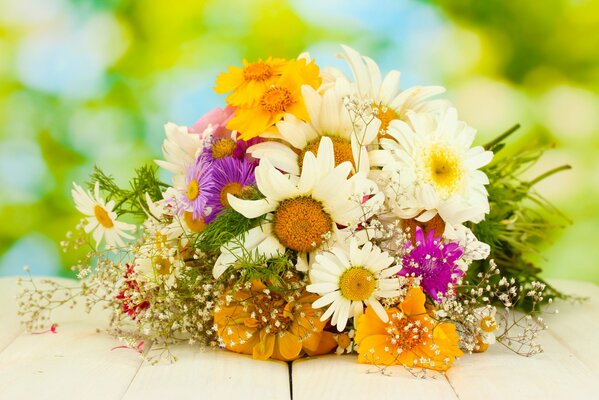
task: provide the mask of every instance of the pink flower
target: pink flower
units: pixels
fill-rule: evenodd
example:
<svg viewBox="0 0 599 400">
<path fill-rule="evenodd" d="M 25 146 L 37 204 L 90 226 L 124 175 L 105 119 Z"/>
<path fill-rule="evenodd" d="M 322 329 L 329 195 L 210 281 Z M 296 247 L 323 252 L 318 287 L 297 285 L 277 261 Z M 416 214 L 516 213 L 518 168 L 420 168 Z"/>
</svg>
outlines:
<svg viewBox="0 0 599 400">
<path fill-rule="evenodd" d="M 189 130 L 190 133 L 194 133 L 200 135 L 200 138 L 204 141 L 210 137 L 217 138 L 231 138 L 231 131 L 226 128 L 226 124 L 233 116 L 235 108 L 231 106 L 227 106 L 224 110 L 218 107 L 203 115 Z M 211 126 L 211 136 L 209 131 L 206 131 Z"/>
</svg>

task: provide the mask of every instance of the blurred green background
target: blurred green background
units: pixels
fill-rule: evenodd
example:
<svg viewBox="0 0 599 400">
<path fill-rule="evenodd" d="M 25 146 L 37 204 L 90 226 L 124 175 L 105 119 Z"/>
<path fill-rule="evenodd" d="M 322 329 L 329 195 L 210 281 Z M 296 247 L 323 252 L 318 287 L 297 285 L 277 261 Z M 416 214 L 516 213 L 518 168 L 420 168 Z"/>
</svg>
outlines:
<svg viewBox="0 0 599 400">
<path fill-rule="evenodd" d="M 307 49 L 320 65 L 343 65 L 335 56 L 343 42 L 374 58 L 384 70 L 401 69 L 404 87 L 416 84 L 442 84 L 465 120 L 479 130 L 481 144 L 519 121 L 523 127 L 515 140 L 525 145 L 556 144 L 531 175 L 567 162 L 575 168 L 544 181 L 537 189 L 564 211 L 575 224 L 556 234 L 541 263 L 547 276 L 583 279 L 599 282 L 599 35 L 599 1 L 572 0 L 516 1 L 493 0 L 397 1 L 256 0 L 252 1 L 141 0 L 0 0 L 0 275 L 18 275 L 27 263 L 35 274 L 70 275 L 67 266 L 76 261 L 76 255 L 61 253 L 58 243 L 79 219 L 70 200 L 71 181 L 83 182 L 95 163 L 125 184 L 135 166 L 159 157 L 165 121 L 190 126 L 200 115 L 223 102 L 211 89 L 217 73 L 246 56 L 249 60 L 270 55 L 292 57 Z"/>
</svg>

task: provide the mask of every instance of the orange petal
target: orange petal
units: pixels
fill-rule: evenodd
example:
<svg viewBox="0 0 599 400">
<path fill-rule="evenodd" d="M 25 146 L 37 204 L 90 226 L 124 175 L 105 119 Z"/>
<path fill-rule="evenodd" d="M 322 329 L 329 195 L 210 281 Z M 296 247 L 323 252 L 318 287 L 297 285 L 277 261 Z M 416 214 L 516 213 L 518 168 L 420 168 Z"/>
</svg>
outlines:
<svg viewBox="0 0 599 400">
<path fill-rule="evenodd" d="M 277 339 L 276 353 L 282 357 L 279 358 L 285 361 L 290 361 L 298 358 L 300 354 L 302 348 L 302 344 L 301 339 L 297 336 L 289 332 L 285 332 L 281 335 L 277 335 L 276 339 Z"/>
<path fill-rule="evenodd" d="M 355 340 L 358 345 L 364 338 L 373 335 L 382 334 L 386 333 L 385 329 L 387 324 L 382 321 L 378 316 L 372 307 L 367 307 L 365 313 L 357 317 L 356 331 L 356 335 Z M 388 314 L 391 319 L 392 314 L 400 311 L 395 308 L 387 309 Z"/>
<path fill-rule="evenodd" d="M 424 305 L 426 301 L 426 297 L 423 292 L 421 288 L 416 288 L 412 287 L 409 290 L 407 295 L 403 301 L 400 306 L 402 310 L 405 314 L 409 316 L 425 314 L 426 312 Z"/>
<path fill-rule="evenodd" d="M 324 331 L 320 334 L 315 334 L 311 336 L 315 337 L 318 341 L 318 345 L 315 349 L 311 348 L 309 350 L 306 346 L 306 341 L 304 341 L 304 349 L 306 353 L 310 356 L 315 356 L 320 355 L 327 354 L 333 351 L 337 347 L 337 343 L 332 332 Z"/>
<path fill-rule="evenodd" d="M 373 335 L 363 338 L 358 348 L 359 355 L 358 360 L 361 363 L 380 365 L 392 365 L 397 364 L 397 355 L 390 353 L 394 349 L 388 345 L 388 335 Z"/>
<path fill-rule="evenodd" d="M 272 356 L 274 350 L 276 338 L 274 335 L 268 334 L 267 335 L 263 330 L 260 334 L 260 340 L 253 348 L 253 353 L 252 355 L 254 359 L 262 360 L 266 360 Z"/>
</svg>

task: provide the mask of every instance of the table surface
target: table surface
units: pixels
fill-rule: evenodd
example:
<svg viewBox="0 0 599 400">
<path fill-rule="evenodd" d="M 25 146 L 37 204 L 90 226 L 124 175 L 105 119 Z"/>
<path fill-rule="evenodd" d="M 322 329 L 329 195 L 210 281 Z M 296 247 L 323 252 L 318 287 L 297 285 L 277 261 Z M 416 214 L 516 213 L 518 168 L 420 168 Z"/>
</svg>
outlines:
<svg viewBox="0 0 599 400">
<path fill-rule="evenodd" d="M 54 316 L 60 324 L 57 334 L 34 335 L 24 332 L 17 317 L 15 297 L 18 290 L 15 278 L 0 279 L 0 399 L 144 399 L 226 399 L 230 398 L 263 399 L 396 399 L 565 399 L 570 398 L 599 399 L 599 287 L 585 282 L 553 281 L 557 287 L 568 293 L 590 297 L 585 304 L 554 303 L 560 314 L 544 316 L 549 328 L 538 340 L 544 347 L 544 353 L 531 358 L 516 355 L 501 345 L 490 346 L 489 352 L 464 356 L 445 374 L 433 373 L 426 379 L 416 378 L 400 367 L 391 367 L 382 373 L 371 366 L 358 364 L 355 356 L 330 355 L 296 361 L 291 364 L 277 361 L 255 361 L 249 357 L 218 350 L 205 351 L 189 345 L 179 345 L 172 349 L 179 359 L 173 364 L 150 365 L 131 349 L 112 349 L 120 344 L 115 338 L 96 330 L 106 326 L 103 315 L 88 315 L 77 309 L 64 309 Z"/>
</svg>

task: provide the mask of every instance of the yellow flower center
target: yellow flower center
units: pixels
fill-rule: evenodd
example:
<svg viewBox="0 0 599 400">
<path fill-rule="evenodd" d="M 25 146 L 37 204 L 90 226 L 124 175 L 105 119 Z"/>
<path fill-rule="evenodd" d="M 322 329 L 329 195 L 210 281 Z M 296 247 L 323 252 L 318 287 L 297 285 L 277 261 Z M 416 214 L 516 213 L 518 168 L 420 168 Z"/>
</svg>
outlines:
<svg viewBox="0 0 599 400">
<path fill-rule="evenodd" d="M 214 159 L 220 159 L 232 155 L 236 145 L 235 141 L 231 139 L 222 139 L 213 144 L 212 149 L 212 155 Z"/>
<path fill-rule="evenodd" d="M 156 272 L 162 275 L 166 275 L 170 273 L 171 269 L 171 262 L 166 258 L 159 256 L 157 256 L 153 258 L 153 262 Z"/>
<path fill-rule="evenodd" d="M 295 303 L 291 302 L 287 302 L 279 295 L 270 295 L 258 294 L 252 299 L 255 310 L 255 315 L 245 320 L 244 323 L 247 327 L 261 329 L 267 329 L 269 334 L 275 334 L 279 332 L 287 331 L 290 325 L 293 321 L 293 314 Z"/>
<path fill-rule="evenodd" d="M 265 91 L 261 97 L 259 102 L 264 111 L 271 113 L 284 112 L 288 106 L 293 103 L 293 97 L 291 93 L 288 89 L 281 87 L 273 86 Z"/>
<path fill-rule="evenodd" d="M 363 301 L 369 299 L 376 287 L 376 280 L 374 274 L 370 271 L 363 267 L 351 267 L 342 274 L 339 280 L 339 286 L 342 296 L 353 301 Z"/>
<path fill-rule="evenodd" d="M 497 328 L 496 322 L 494 318 L 490 316 L 486 316 L 482 318 L 480 322 L 480 326 L 481 330 L 485 332 L 490 333 L 496 330 Z"/>
<path fill-rule="evenodd" d="M 337 166 L 343 162 L 350 161 L 355 168 L 352 150 L 350 141 L 344 138 L 339 137 L 335 136 L 324 135 L 330 138 L 333 144 L 335 162 L 335 166 Z M 318 152 L 318 148 L 322 137 L 310 142 L 309 142 L 305 148 L 301 150 L 298 156 L 299 164 L 300 168 L 302 167 L 304 155 L 308 152 L 312 152 L 316 157 Z"/>
<path fill-rule="evenodd" d="M 183 215 L 184 220 L 188 228 L 192 231 L 197 233 L 205 229 L 206 225 L 203 219 L 201 218 L 194 219 L 193 217 L 193 213 L 188 211 L 185 211 Z"/>
<path fill-rule="evenodd" d="M 104 208 L 99 205 L 95 205 L 94 210 L 94 214 L 99 224 L 106 228 L 112 228 L 114 225 L 114 223 L 108 214 L 108 213 Z"/>
<path fill-rule="evenodd" d="M 241 194 L 244 188 L 242 185 L 237 182 L 232 182 L 228 184 L 227 184 L 221 189 L 220 196 L 220 201 L 223 206 L 228 207 L 229 207 L 229 203 L 227 197 L 229 193 L 233 195 L 237 196 Z"/>
<path fill-rule="evenodd" d="M 425 166 L 425 174 L 428 181 L 435 186 L 436 190 L 448 197 L 460 189 L 464 174 L 461 162 L 454 150 L 447 146 L 435 144 L 430 147 L 426 153 L 424 158 Z"/>
<path fill-rule="evenodd" d="M 404 350 L 410 350 L 422 344 L 426 344 L 426 339 L 431 337 L 433 327 L 428 317 L 424 317 L 423 321 L 413 320 L 404 316 L 401 318 L 391 318 L 385 330 L 390 337 L 389 339 L 392 344 Z"/>
<path fill-rule="evenodd" d="M 200 186 L 198 181 L 194 179 L 193 179 L 189 182 L 187 190 L 187 198 L 191 201 L 195 200 L 199 195 L 200 191 Z"/>
<path fill-rule="evenodd" d="M 259 60 L 258 62 L 250 64 L 243 69 L 244 81 L 263 81 L 269 79 L 273 74 L 271 66 Z"/>
<path fill-rule="evenodd" d="M 382 104 L 373 107 L 374 115 L 377 118 L 381 121 L 381 125 L 379 129 L 378 137 L 379 139 L 386 138 L 391 138 L 387 134 L 387 130 L 391 121 L 395 119 L 400 119 L 400 117 L 393 109 Z"/>
<path fill-rule="evenodd" d="M 309 252 L 319 247 L 323 240 L 323 236 L 331 231 L 333 222 L 330 216 L 324 209 L 321 203 L 309 197 L 298 197 L 291 199 L 287 199 L 281 202 L 275 211 L 273 223 L 275 235 L 284 246 L 295 251 L 305 252 Z"/>
</svg>

